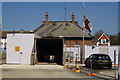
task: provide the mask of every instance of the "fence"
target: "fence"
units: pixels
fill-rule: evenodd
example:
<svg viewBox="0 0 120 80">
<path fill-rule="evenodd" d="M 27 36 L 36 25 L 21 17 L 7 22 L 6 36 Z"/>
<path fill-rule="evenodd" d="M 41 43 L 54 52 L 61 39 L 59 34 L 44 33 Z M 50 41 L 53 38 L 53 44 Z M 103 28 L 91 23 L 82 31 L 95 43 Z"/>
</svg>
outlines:
<svg viewBox="0 0 120 80">
<path fill-rule="evenodd" d="M 112 62 L 114 62 L 114 50 L 116 53 L 116 64 L 118 64 L 118 54 L 119 50 L 118 47 L 120 47 L 120 46 L 94 46 L 94 49 L 93 46 L 91 46 L 85 45 L 85 59 L 91 54 L 95 53 L 99 53 L 108 54 L 111 58 Z"/>
</svg>

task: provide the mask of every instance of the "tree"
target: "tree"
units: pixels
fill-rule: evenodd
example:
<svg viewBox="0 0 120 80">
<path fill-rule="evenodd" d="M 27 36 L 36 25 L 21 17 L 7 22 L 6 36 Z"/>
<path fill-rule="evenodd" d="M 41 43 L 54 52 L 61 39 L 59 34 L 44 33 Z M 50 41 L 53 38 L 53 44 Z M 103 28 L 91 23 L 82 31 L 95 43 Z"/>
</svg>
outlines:
<svg viewBox="0 0 120 80">
<path fill-rule="evenodd" d="M 94 35 L 93 43 L 95 44 L 100 36 L 104 33 L 102 30 L 100 30 L 96 31 L 96 33 Z"/>
<path fill-rule="evenodd" d="M 118 45 L 120 45 L 120 31 L 118 34 Z"/>
<path fill-rule="evenodd" d="M 111 44 L 112 45 L 120 45 L 120 31 L 119 33 L 112 35 L 109 36 Z"/>
</svg>

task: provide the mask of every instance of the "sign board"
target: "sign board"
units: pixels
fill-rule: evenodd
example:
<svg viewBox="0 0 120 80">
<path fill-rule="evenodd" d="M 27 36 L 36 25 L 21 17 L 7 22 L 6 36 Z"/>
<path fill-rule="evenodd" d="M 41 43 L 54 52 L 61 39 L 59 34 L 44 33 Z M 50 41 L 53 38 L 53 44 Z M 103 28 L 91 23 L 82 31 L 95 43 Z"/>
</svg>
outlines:
<svg viewBox="0 0 120 80">
<path fill-rule="evenodd" d="M 108 48 L 106 47 L 100 47 L 99 50 L 100 53 L 105 54 L 103 53 L 108 53 Z"/>
<path fill-rule="evenodd" d="M 15 52 L 20 52 L 20 47 L 19 46 L 15 46 Z"/>
</svg>

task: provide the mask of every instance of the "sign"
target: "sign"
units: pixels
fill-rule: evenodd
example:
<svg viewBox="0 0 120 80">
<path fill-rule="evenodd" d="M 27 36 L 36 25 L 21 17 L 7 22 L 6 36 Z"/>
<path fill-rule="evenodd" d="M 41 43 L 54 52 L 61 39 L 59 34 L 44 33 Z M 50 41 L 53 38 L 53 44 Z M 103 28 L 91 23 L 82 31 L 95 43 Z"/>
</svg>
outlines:
<svg viewBox="0 0 120 80">
<path fill-rule="evenodd" d="M 19 46 L 15 46 L 15 52 L 20 52 L 20 47 Z"/>
</svg>

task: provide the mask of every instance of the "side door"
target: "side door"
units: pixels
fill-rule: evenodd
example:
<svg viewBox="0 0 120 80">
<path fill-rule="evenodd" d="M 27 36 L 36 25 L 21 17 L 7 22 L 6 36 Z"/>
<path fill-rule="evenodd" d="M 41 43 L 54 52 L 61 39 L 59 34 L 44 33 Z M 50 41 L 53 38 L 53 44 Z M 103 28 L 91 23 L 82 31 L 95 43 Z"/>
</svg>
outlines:
<svg viewBox="0 0 120 80">
<path fill-rule="evenodd" d="M 21 44 L 20 42 L 21 49 L 20 54 L 20 64 L 30 64 L 31 62 L 31 55 L 33 50 L 34 42 L 34 35 L 32 34 L 21 34 L 20 36 L 20 40 Z"/>
</svg>

